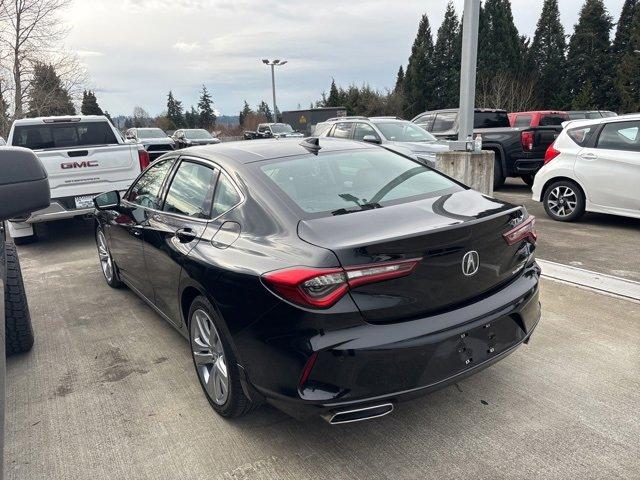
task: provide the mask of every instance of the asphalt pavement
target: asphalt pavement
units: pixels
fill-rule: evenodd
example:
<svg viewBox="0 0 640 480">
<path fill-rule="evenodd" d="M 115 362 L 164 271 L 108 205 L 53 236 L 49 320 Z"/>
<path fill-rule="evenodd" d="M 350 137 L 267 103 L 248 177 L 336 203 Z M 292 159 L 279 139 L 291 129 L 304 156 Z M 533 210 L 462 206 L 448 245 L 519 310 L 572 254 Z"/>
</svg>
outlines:
<svg viewBox="0 0 640 480">
<path fill-rule="evenodd" d="M 595 213 L 587 213 L 580 221 L 570 223 L 553 221 L 547 216 L 541 203 L 531 200 L 531 189 L 518 179 L 509 179 L 506 185 L 494 193 L 497 197 L 510 202 L 523 205 L 537 218 L 538 240 L 537 256 L 543 259 L 640 282 L 640 219 L 635 219 Z"/>
<path fill-rule="evenodd" d="M 530 344 L 485 371 L 424 398 L 400 404 L 392 414 L 379 420 L 332 427 L 319 419 L 301 423 L 266 405 L 246 418 L 229 421 L 216 416 L 201 393 L 185 339 L 128 290 L 112 291 L 102 279 L 89 222 L 70 220 L 47 225 L 39 242 L 19 249 L 37 339 L 32 353 L 8 358 L 5 471 L 6 479 L 156 479 L 426 479 L 627 479 L 640 478 L 640 303 L 619 299 L 543 279 L 541 289 L 543 316 Z M 598 251 L 599 244 L 614 252 L 639 243 L 624 236 L 640 229 L 640 224 L 608 219 L 606 228 L 586 222 L 577 231 L 607 231 L 606 238 L 574 232 L 568 225 L 549 223 L 532 207 L 540 219 L 540 256 L 554 261 L 578 259 L 584 266 L 639 276 L 638 257 L 627 259 Z M 500 196 L 524 197 L 517 187 L 509 187 Z"/>
</svg>

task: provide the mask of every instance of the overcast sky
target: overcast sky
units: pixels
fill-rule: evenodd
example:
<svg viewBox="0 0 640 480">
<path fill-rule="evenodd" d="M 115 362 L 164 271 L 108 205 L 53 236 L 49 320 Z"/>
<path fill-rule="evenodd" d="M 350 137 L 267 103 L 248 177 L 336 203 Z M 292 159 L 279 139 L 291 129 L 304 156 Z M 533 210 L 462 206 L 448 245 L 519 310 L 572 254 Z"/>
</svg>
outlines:
<svg viewBox="0 0 640 480">
<path fill-rule="evenodd" d="M 101 106 L 112 114 L 131 114 L 134 106 L 138 104 L 154 115 L 165 109 L 167 92 L 171 89 L 187 108 L 197 102 L 198 91 L 203 83 L 212 91 L 216 108 L 224 114 L 236 115 L 246 99 L 252 106 L 264 99 L 271 105 L 271 85 L 269 68 L 260 63 L 261 58 L 287 59 L 289 64 L 276 70 L 278 105 L 281 110 L 306 108 L 329 88 L 332 76 L 341 85 L 366 82 L 376 88 L 392 87 L 399 64 L 406 65 L 421 13 L 428 13 L 434 35 L 444 15 L 446 0 L 143 0 L 77 0 L 64 16 L 71 29 L 66 44 L 80 55 L 87 68 Z M 515 22 L 521 33 L 532 37 L 542 6 L 543 0 L 511 0 Z M 572 31 L 584 0 L 560 0 L 562 21 L 568 34 Z M 608 9 L 617 21 L 624 0 L 605 0 Z M 464 0 L 454 0 L 459 13 Z"/>
</svg>

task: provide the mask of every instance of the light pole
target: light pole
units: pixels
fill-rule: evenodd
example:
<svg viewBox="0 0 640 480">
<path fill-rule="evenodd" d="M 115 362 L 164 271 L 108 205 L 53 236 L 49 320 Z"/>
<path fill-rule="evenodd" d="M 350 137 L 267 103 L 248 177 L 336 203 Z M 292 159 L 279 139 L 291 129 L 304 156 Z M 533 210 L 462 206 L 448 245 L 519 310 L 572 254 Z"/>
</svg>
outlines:
<svg viewBox="0 0 640 480">
<path fill-rule="evenodd" d="M 275 86 L 275 75 L 274 71 L 276 66 L 284 66 L 287 62 L 286 60 L 282 60 L 276 59 L 272 61 L 263 58 L 262 62 L 266 65 L 271 67 L 272 86 L 273 102 L 273 116 L 274 122 L 278 122 L 277 115 L 276 93 Z"/>
</svg>

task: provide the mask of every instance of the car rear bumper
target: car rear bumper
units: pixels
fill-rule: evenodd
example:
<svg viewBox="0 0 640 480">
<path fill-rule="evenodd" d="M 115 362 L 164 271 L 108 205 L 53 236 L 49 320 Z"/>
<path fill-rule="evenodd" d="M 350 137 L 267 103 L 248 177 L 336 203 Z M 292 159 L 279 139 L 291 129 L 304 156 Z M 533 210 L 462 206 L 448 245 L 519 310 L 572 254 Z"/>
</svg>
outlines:
<svg viewBox="0 0 640 480">
<path fill-rule="evenodd" d="M 517 175 L 523 175 L 534 174 L 542 167 L 544 163 L 544 159 L 522 159 L 514 161 L 514 170 Z"/>
<path fill-rule="evenodd" d="M 357 407 L 393 403 L 419 396 L 458 381 L 489 366 L 510 354 L 521 344 L 528 341 L 540 318 L 540 307 L 538 296 L 539 269 L 534 262 L 518 278 L 498 291 L 476 302 L 451 311 L 412 321 L 383 325 L 366 324 L 333 331 L 323 331 L 307 339 L 313 351 L 304 367 L 310 369 L 308 380 L 295 388 L 273 390 L 259 387 L 259 379 L 252 379 L 256 390 L 270 402 L 282 410 L 298 418 L 330 414 Z"/>
</svg>

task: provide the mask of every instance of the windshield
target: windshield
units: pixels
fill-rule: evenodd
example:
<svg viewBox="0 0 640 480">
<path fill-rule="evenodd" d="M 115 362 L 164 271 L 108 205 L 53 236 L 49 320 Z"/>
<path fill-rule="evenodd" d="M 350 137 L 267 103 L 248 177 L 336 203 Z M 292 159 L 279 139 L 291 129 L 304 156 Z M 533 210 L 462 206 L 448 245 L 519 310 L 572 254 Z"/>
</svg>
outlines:
<svg viewBox="0 0 640 480">
<path fill-rule="evenodd" d="M 38 125 L 16 125 L 12 145 L 33 149 L 68 148 L 95 145 L 115 144 L 119 143 L 110 125 L 106 122 L 62 123 Z"/>
<path fill-rule="evenodd" d="M 403 142 L 434 142 L 438 140 L 430 133 L 418 126 L 410 122 L 376 122 L 375 124 L 382 133 L 385 138 L 390 141 Z"/>
<path fill-rule="evenodd" d="M 137 136 L 139 139 L 162 138 L 167 136 L 161 129 L 157 128 L 151 128 L 147 129 L 137 129 Z"/>
<path fill-rule="evenodd" d="M 388 151 L 375 149 L 358 150 L 322 153 L 289 159 L 258 163 L 261 172 L 304 212 L 315 216 L 338 215 L 373 208 L 380 208 L 392 204 L 459 191 L 463 188 L 436 172 L 407 158 Z"/>
<path fill-rule="evenodd" d="M 203 129 L 195 129 L 193 130 L 185 130 L 185 137 L 188 139 L 209 139 L 213 138 L 211 134 L 207 131 Z"/>
<path fill-rule="evenodd" d="M 286 124 L 274 124 L 270 126 L 273 133 L 292 133 L 293 131 L 292 127 L 290 125 Z"/>
</svg>

